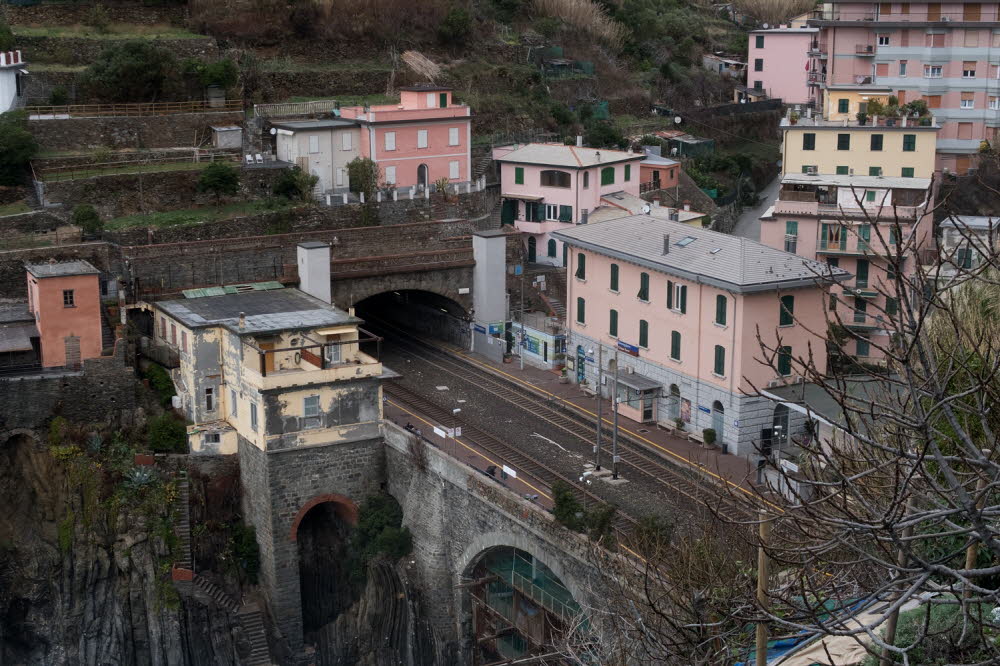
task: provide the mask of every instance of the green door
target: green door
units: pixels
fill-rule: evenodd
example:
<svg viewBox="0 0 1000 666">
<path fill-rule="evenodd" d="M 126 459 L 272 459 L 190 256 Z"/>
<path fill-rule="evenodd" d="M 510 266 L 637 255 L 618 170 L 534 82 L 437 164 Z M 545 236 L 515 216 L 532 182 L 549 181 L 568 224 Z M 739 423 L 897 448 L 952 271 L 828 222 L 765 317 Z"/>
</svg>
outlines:
<svg viewBox="0 0 1000 666">
<path fill-rule="evenodd" d="M 536 263 L 536 258 L 537 254 L 536 244 L 537 242 L 535 236 L 529 236 L 527 240 L 528 256 L 528 263 Z"/>
<path fill-rule="evenodd" d="M 562 264 L 564 267 L 568 266 L 568 246 L 564 241 L 563 246 L 563 251 Z"/>
<path fill-rule="evenodd" d="M 501 215 L 501 225 L 513 225 L 516 218 L 517 208 L 517 200 L 505 199 L 502 204 Z"/>
<path fill-rule="evenodd" d="M 446 108 L 448 105 L 447 99 L 448 99 L 447 93 L 440 93 L 439 97 L 440 99 L 440 104 L 439 104 L 441 108 Z"/>
</svg>

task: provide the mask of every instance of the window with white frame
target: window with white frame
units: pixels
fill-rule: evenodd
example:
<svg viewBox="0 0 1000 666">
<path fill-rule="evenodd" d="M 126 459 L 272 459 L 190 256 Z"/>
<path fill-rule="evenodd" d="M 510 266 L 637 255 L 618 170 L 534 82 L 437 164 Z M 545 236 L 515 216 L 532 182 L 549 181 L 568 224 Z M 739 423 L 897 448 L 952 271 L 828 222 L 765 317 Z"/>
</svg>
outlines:
<svg viewBox="0 0 1000 666">
<path fill-rule="evenodd" d="M 890 46 L 890 35 L 886 34 L 878 34 L 878 46 Z"/>
<path fill-rule="evenodd" d="M 963 97 L 960 101 L 960 109 L 974 109 L 974 97 L 971 96 L 965 97 L 963 93 Z"/>
<path fill-rule="evenodd" d="M 963 78 L 976 78 L 976 69 L 977 69 L 975 61 L 963 61 L 962 74 Z"/>
<path fill-rule="evenodd" d="M 219 433 L 208 433 L 204 435 L 203 440 L 205 444 L 218 444 L 222 441 Z"/>
<path fill-rule="evenodd" d="M 342 135 L 342 150 L 347 151 L 351 151 L 353 146 L 352 141 L 352 136 L 353 136 L 351 132 L 344 132 Z"/>
<path fill-rule="evenodd" d="M 254 402 L 250 402 L 250 427 L 253 432 L 257 432 L 258 428 L 258 421 L 257 404 Z"/>
<path fill-rule="evenodd" d="M 1000 110 L 1000 97 L 993 96 L 989 98 L 989 110 Z"/>
<path fill-rule="evenodd" d="M 456 146 L 460 144 L 459 137 L 459 128 L 453 127 L 449 129 L 449 146 Z"/>
<path fill-rule="evenodd" d="M 546 220 L 559 220 L 559 206 L 551 204 L 545 204 L 545 210 Z"/>
<path fill-rule="evenodd" d="M 428 148 L 428 130 L 418 130 L 417 135 L 417 148 Z"/>
<path fill-rule="evenodd" d="M 924 67 L 924 78 L 942 78 L 942 66 L 926 65 Z"/>
<path fill-rule="evenodd" d="M 305 396 L 303 405 L 304 427 L 308 428 L 313 427 L 319 427 L 321 424 L 320 399 L 319 395 Z"/>
<path fill-rule="evenodd" d="M 312 154 L 319 153 L 319 137 L 316 135 L 311 135 L 308 137 L 309 145 L 309 153 Z"/>
<path fill-rule="evenodd" d="M 426 93 L 426 104 L 427 108 L 434 108 L 436 105 L 436 97 L 435 93 Z"/>
<path fill-rule="evenodd" d="M 392 151 L 396 150 L 396 132 L 386 132 L 384 136 L 384 143 L 386 151 Z"/>
<path fill-rule="evenodd" d="M 392 185 L 396 184 L 396 166 L 386 166 L 385 169 L 385 181 L 387 185 Z"/>
<path fill-rule="evenodd" d="M 238 406 L 237 393 L 234 389 L 230 389 L 230 412 L 231 416 L 235 418 L 238 417 Z"/>
<path fill-rule="evenodd" d="M 332 344 L 339 342 L 339 336 L 327 336 L 327 345 L 325 346 L 323 351 L 325 360 L 327 365 L 335 365 L 341 362 L 341 344 Z"/>
<path fill-rule="evenodd" d="M 458 179 L 460 176 L 460 161 L 449 161 L 449 179 Z"/>
</svg>

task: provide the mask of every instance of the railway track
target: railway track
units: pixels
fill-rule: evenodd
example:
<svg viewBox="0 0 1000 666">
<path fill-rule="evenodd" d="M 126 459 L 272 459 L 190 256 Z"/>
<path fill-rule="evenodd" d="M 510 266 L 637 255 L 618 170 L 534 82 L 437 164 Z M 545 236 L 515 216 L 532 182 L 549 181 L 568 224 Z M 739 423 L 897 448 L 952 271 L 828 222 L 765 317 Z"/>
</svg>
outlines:
<svg viewBox="0 0 1000 666">
<path fill-rule="evenodd" d="M 571 487 L 577 500 L 587 509 L 600 505 L 604 505 L 608 503 L 589 491 L 576 480 L 568 477 L 500 439 L 458 419 L 448 410 L 433 403 L 414 391 L 394 382 L 387 382 L 383 384 L 383 392 L 395 401 L 411 408 L 417 413 L 427 417 L 440 426 L 449 428 L 461 425 L 463 439 L 479 447 L 500 462 L 531 477 L 551 489 L 554 483 L 561 481 Z M 619 510 L 616 511 L 613 526 L 620 535 L 631 533 L 636 523 L 635 519 Z"/>
<path fill-rule="evenodd" d="M 383 334 L 405 352 L 419 358 L 446 373 L 471 384 L 541 419 L 579 439 L 592 448 L 596 438 L 596 420 L 586 421 L 582 418 L 570 415 L 544 395 L 517 383 L 502 379 L 490 372 L 407 334 L 391 324 L 369 317 L 368 322 L 375 322 Z M 734 515 L 749 518 L 744 509 L 726 497 L 726 489 L 702 477 L 698 472 L 686 470 L 663 459 L 659 454 L 651 452 L 646 445 L 624 434 L 619 430 L 618 452 L 621 464 L 632 473 L 674 493 L 682 495 L 698 505 L 724 506 Z M 604 423 L 601 436 L 609 450 L 611 439 L 610 428 Z"/>
</svg>

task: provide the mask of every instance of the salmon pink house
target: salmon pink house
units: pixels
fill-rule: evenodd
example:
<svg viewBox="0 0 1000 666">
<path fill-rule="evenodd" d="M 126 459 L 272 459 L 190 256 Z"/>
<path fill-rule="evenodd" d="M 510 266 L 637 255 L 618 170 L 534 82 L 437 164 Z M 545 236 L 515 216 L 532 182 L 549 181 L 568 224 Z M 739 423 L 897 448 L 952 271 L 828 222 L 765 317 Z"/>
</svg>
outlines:
<svg viewBox="0 0 1000 666">
<path fill-rule="evenodd" d="M 101 300 L 99 279 L 101 273 L 88 262 L 81 260 L 26 265 L 29 312 L 34 316 L 40 340 L 42 367 L 80 368 L 83 360 L 101 356 L 102 344 Z"/>
<path fill-rule="evenodd" d="M 492 156 L 500 165 L 502 209 L 501 218 L 502 224 L 513 224 L 524 236 L 529 261 L 557 265 L 564 264 L 562 241 L 553 235 L 555 231 L 586 223 L 590 214 L 601 207 L 614 206 L 630 213 L 625 197 L 637 201 L 640 188 L 640 164 L 647 156 L 630 152 L 553 144 L 536 143 L 495 148 Z M 613 195 L 620 195 L 621 203 Z"/>
<path fill-rule="evenodd" d="M 727 452 L 749 457 L 784 448 L 800 423 L 791 421 L 787 407 L 782 411 L 757 391 L 799 380 L 806 363 L 820 371 L 826 370 L 825 303 L 827 285 L 848 279 L 848 272 L 745 239 L 647 215 L 638 215 L 556 231 L 554 236 L 569 246 L 567 274 L 567 367 L 574 382 L 595 386 L 610 397 L 617 363 L 619 414 L 643 423 L 682 424 L 685 430 L 700 438 L 704 429 L 712 429 Z M 598 381 L 598 362 L 606 380 Z"/>
</svg>

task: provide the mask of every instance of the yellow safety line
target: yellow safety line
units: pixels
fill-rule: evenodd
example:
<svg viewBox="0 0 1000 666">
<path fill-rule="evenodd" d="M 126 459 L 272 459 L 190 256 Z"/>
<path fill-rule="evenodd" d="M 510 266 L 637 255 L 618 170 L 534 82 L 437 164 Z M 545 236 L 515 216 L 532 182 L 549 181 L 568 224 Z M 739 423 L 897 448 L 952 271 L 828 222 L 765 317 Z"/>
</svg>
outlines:
<svg viewBox="0 0 1000 666">
<path fill-rule="evenodd" d="M 497 462 L 493 460 L 488 456 L 477 450 L 472 448 L 457 438 L 451 438 L 473 453 L 485 459 L 495 466 L 502 467 L 503 463 Z M 387 400 L 388 403 L 419 420 L 431 427 L 436 427 L 434 424 L 391 400 Z M 519 478 L 517 480 L 552 501 L 552 496 L 524 480 Z M 521 471 L 531 474 L 526 469 Z"/>
</svg>

